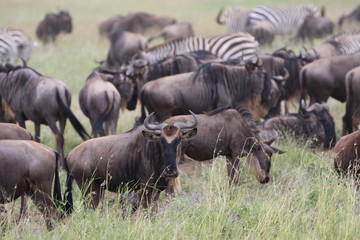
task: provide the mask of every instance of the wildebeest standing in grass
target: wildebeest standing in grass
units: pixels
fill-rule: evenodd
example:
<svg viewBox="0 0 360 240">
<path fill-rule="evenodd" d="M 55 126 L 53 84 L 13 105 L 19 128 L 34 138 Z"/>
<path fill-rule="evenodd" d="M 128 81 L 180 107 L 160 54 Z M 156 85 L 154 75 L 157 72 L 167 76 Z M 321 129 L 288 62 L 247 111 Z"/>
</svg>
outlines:
<svg viewBox="0 0 360 240">
<path fill-rule="evenodd" d="M 124 64 L 128 64 L 134 55 L 143 51 L 147 49 L 147 42 L 146 38 L 139 34 L 125 31 L 121 29 L 119 29 L 111 33 L 110 40 L 111 44 L 108 53 L 106 61 L 103 64 L 103 68 L 113 71 L 119 71 L 121 66 Z"/>
<path fill-rule="evenodd" d="M 181 74 L 165 77 L 146 83 L 141 90 L 140 97 L 141 103 L 150 112 L 155 112 L 155 116 L 157 120 L 162 121 L 174 115 L 186 114 L 186 108 L 196 113 L 201 113 L 219 108 L 225 106 L 230 106 L 234 108 L 240 104 L 245 105 L 252 113 L 255 120 L 257 121 L 261 118 L 266 116 L 269 112 L 277 103 L 282 93 L 282 84 L 272 80 L 268 74 L 264 72 L 261 66 L 258 66 L 258 60 L 255 64 L 251 63 L 241 66 L 227 62 L 215 62 L 207 63 L 202 66 L 195 72 Z M 144 119 L 145 111 L 142 111 L 142 115 L 141 119 Z"/>
<path fill-rule="evenodd" d="M 314 147 L 323 147 L 326 149 L 332 148 L 336 144 L 335 124 L 333 119 L 329 111 L 329 107 L 326 103 L 318 104 L 320 103 L 315 103 L 306 109 L 302 109 L 302 112 L 297 114 L 282 115 L 266 119 L 266 120 L 258 125 L 262 129 L 273 129 L 279 132 L 283 135 L 288 134 L 292 136 L 297 139 L 311 140 Z"/>
<path fill-rule="evenodd" d="M 0 68 L 0 96 L 7 102 L 14 113 L 16 121 L 21 127 L 26 128 L 25 121 L 30 120 L 34 122 L 35 126 L 35 140 L 40 142 L 40 124 L 48 125 L 55 136 L 57 146 L 57 150 L 63 157 L 64 136 L 63 138 L 67 117 L 83 140 L 89 137 L 84 128 L 74 115 L 70 109 L 71 94 L 68 88 L 62 81 L 55 79 L 46 77 L 37 72 L 33 69 L 26 67 L 15 67 L 7 65 Z M 55 123 L 59 120 L 60 130 Z"/>
<path fill-rule="evenodd" d="M 199 122 L 197 129 L 197 135 L 191 139 L 183 142 L 183 153 L 197 161 L 203 161 L 212 159 L 217 156 L 221 155 L 227 157 L 227 169 L 230 179 L 230 183 L 238 184 L 240 181 L 239 167 L 241 157 L 247 157 L 250 165 L 257 180 L 261 183 L 267 183 L 270 179 L 269 173 L 271 165 L 271 156 L 275 153 L 282 153 L 284 152 L 269 145 L 277 138 L 277 133 L 270 130 L 266 140 L 262 139 L 262 135 L 256 125 L 249 112 L 243 108 L 237 110 L 233 109 L 229 109 L 225 107 L 213 111 L 206 114 L 201 114 L 197 115 Z M 169 124 L 176 122 L 187 122 L 191 121 L 191 115 L 182 115 L 169 118 L 165 122 Z"/>
<path fill-rule="evenodd" d="M 44 44 L 46 44 L 50 42 L 55 42 L 56 39 L 58 35 L 62 32 L 67 33 L 71 33 L 72 31 L 72 19 L 68 11 L 64 10 L 61 10 L 57 13 L 51 13 L 47 14 L 43 20 L 38 24 L 36 31 L 36 35 L 40 41 L 41 40 Z"/>
<path fill-rule="evenodd" d="M 343 119 L 343 135 L 347 134 L 359 129 L 360 125 L 360 67 L 356 67 L 348 72 L 345 79 L 346 95 L 346 111 L 345 115 Z"/>
<path fill-rule="evenodd" d="M 39 143 L 33 141 L 23 140 L 0 140 L 0 190 L 0 203 L 3 204 L 13 201 L 25 193 L 30 196 L 39 211 L 43 213 L 47 227 L 50 231 L 53 227 L 51 218 L 58 219 L 62 216 L 57 210 L 62 200 L 61 193 L 58 169 L 59 155 L 49 148 Z M 53 181 L 54 181 L 53 194 L 53 199 L 51 194 Z"/>
<path fill-rule="evenodd" d="M 134 193 L 133 197 L 129 197 L 133 200 L 133 208 L 135 209 L 142 203 L 142 207 L 148 207 L 151 202 L 157 200 L 161 191 L 168 187 L 169 182 L 178 176 L 177 164 L 179 160 L 182 140 L 192 138 L 196 133 L 197 117 L 193 114 L 193 122 L 187 124 L 180 122 L 172 124 L 162 123 L 157 125 L 148 123 L 149 118 L 145 119 L 144 125 L 122 134 L 102 137 L 89 140 L 79 145 L 68 154 L 65 159 L 65 164 L 67 171 L 66 209 L 70 213 L 72 209 L 72 180 L 74 179 L 81 190 L 84 191 L 85 196 L 91 195 L 91 204 L 95 209 L 99 204 L 102 186 L 106 189 L 113 192 L 122 192 L 129 190 Z M 146 129 L 151 130 L 151 132 L 146 131 Z"/>
<path fill-rule="evenodd" d="M 301 69 L 300 74 L 300 86 L 302 93 L 301 99 L 305 99 L 305 93 L 307 93 L 310 99 L 310 105 L 316 102 L 327 102 L 328 98 L 331 97 L 341 102 L 345 102 L 346 100 L 345 78 L 348 71 L 356 67 L 360 66 L 360 52 L 353 55 L 340 56 L 336 56 L 327 58 L 320 59 L 306 65 Z"/>
<path fill-rule="evenodd" d="M 149 43 L 155 39 L 158 38 L 162 38 L 166 41 L 168 40 L 180 38 L 184 38 L 194 36 L 194 32 L 192 26 L 190 22 L 179 22 L 181 23 L 172 24 L 164 27 L 160 33 L 161 34 L 159 34 L 148 39 L 148 43 Z"/>
<path fill-rule="evenodd" d="M 107 78 L 112 78 L 116 77 L 112 74 L 105 74 L 100 71 L 93 71 L 86 80 L 85 84 L 80 91 L 79 96 L 79 101 L 80 107 L 83 113 L 89 118 L 92 128 L 92 133 L 93 137 L 108 135 L 110 130 L 110 134 L 115 134 L 118 121 L 119 117 L 119 112 L 122 99 L 121 95 L 114 85 L 110 81 L 106 81 Z M 117 77 L 121 78 L 119 72 Z"/>
<path fill-rule="evenodd" d="M 339 18 L 338 23 L 339 28 L 342 28 L 345 23 L 348 24 L 359 23 L 360 21 L 360 5 L 353 10 L 353 11 L 348 14 L 344 14 Z"/>
<path fill-rule="evenodd" d="M 340 176 L 350 175 L 354 176 L 359 181 L 360 173 L 359 155 L 360 149 L 360 129 L 350 134 L 341 137 L 337 143 L 334 148 L 334 166 L 336 170 Z"/>
</svg>

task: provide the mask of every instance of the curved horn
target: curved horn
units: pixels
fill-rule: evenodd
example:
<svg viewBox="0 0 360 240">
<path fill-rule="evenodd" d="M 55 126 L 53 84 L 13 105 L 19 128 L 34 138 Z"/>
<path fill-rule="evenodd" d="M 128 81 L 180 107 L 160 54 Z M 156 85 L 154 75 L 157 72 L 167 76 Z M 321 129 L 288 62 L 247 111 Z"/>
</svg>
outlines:
<svg viewBox="0 0 360 240">
<path fill-rule="evenodd" d="M 289 73 L 286 68 L 284 68 L 285 74 L 284 76 L 278 75 L 280 76 L 273 76 L 272 79 L 279 81 L 287 80 L 289 77 Z"/>
<path fill-rule="evenodd" d="M 189 124 L 188 124 L 181 122 L 177 122 L 173 124 L 173 125 L 179 129 L 184 129 L 195 128 L 198 124 L 198 119 L 196 115 L 191 111 L 189 109 L 189 111 L 193 117 L 194 118 L 194 122 Z"/>
<path fill-rule="evenodd" d="M 144 125 L 146 129 L 147 128 L 149 130 L 160 130 L 168 125 L 167 123 L 155 124 L 149 124 L 149 121 L 150 117 L 155 113 L 153 112 L 149 115 L 148 116 L 144 121 Z"/>
<path fill-rule="evenodd" d="M 224 8 L 221 8 L 217 16 L 216 20 L 219 25 L 224 25 L 225 23 L 225 21 L 221 21 L 221 16 L 223 12 Z"/>
</svg>

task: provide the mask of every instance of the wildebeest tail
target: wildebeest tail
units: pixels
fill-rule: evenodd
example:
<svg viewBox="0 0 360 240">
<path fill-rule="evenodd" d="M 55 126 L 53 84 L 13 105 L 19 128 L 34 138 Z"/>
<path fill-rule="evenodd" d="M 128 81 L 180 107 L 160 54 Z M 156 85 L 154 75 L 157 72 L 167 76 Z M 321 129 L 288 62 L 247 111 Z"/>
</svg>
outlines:
<svg viewBox="0 0 360 240">
<path fill-rule="evenodd" d="M 58 167 L 60 163 L 59 164 L 60 155 L 56 152 L 54 152 L 56 160 L 55 167 L 54 183 L 53 196 L 53 197 L 55 201 L 55 205 L 58 207 L 60 207 L 62 202 L 61 189 L 59 175 L 59 169 Z"/>
<path fill-rule="evenodd" d="M 140 95 L 141 109 L 141 115 L 139 120 L 141 123 L 145 120 L 146 116 L 145 105 L 145 94 L 143 90 Z"/>
<path fill-rule="evenodd" d="M 72 186 L 73 178 L 71 174 L 70 173 L 67 163 L 67 157 L 65 157 L 64 160 L 64 169 L 65 169 L 67 173 L 66 184 L 66 189 L 64 195 L 65 204 L 64 209 L 66 214 L 71 214 L 73 210 L 73 203 L 72 190 Z"/>
<path fill-rule="evenodd" d="M 131 110 L 135 110 L 136 108 L 137 103 L 138 99 L 138 87 L 136 83 L 134 86 L 134 88 L 133 93 L 131 98 L 127 103 L 126 108 L 131 111 Z"/>
<path fill-rule="evenodd" d="M 300 73 L 300 89 L 301 93 L 299 105 L 299 113 L 303 113 L 306 112 L 306 101 L 305 96 L 306 78 L 306 69 L 302 69 Z"/>
<path fill-rule="evenodd" d="M 112 102 L 109 98 L 108 94 L 105 91 L 105 96 L 107 103 L 107 109 L 102 113 L 100 115 L 95 122 L 92 127 L 92 133 L 93 137 L 95 137 L 99 135 L 102 136 L 106 135 L 105 134 L 104 130 L 103 125 L 104 122 L 112 111 L 114 106 L 115 96 L 113 96 Z"/>
<path fill-rule="evenodd" d="M 352 73 L 347 77 L 346 82 L 346 94 L 347 98 L 346 105 L 346 110 L 344 118 L 344 121 L 347 133 L 352 133 L 353 129 L 352 122 L 352 115 L 353 97 L 353 92 L 351 91 L 352 87 L 352 83 L 353 75 Z"/>
<path fill-rule="evenodd" d="M 79 135 L 83 140 L 86 140 L 90 138 L 89 134 L 86 131 L 82 125 L 72 112 L 70 108 L 67 106 L 65 104 L 61 98 L 58 89 L 56 92 L 56 97 L 58 102 L 59 102 L 63 109 L 67 117 L 70 121 L 73 126 Z"/>
</svg>

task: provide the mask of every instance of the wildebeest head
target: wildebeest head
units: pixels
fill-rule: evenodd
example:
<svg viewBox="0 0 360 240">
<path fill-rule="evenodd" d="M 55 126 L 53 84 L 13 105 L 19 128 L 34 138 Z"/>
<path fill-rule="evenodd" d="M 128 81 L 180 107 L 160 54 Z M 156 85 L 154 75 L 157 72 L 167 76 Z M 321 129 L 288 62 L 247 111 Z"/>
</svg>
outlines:
<svg viewBox="0 0 360 240">
<path fill-rule="evenodd" d="M 250 153 L 247 160 L 249 164 L 252 169 L 254 175 L 260 183 L 265 183 L 269 182 L 270 178 L 271 158 L 274 153 L 279 154 L 285 153 L 283 151 L 271 146 L 271 143 L 275 141 L 279 134 L 274 130 L 261 130 L 258 134 L 259 139 L 250 139 L 247 143 L 252 145 L 250 148 Z"/>
<path fill-rule="evenodd" d="M 181 140 L 185 139 L 189 139 L 195 136 L 197 132 L 196 127 L 198 123 L 198 119 L 195 114 L 190 111 L 194 119 L 193 123 L 188 124 L 180 122 L 177 122 L 173 124 L 169 124 L 164 122 L 160 124 L 150 124 L 149 120 L 153 113 L 148 116 L 144 121 L 144 126 L 149 130 L 156 131 L 152 132 L 144 131 L 142 132 L 145 138 L 151 141 L 159 141 L 162 149 L 163 160 L 164 160 L 163 166 L 164 170 L 162 175 L 167 178 L 174 178 L 178 176 L 177 163 L 179 162 L 181 151 Z M 191 129 L 191 130 L 184 132 L 183 129 Z"/>
<path fill-rule="evenodd" d="M 68 11 L 66 10 L 60 10 L 58 14 L 59 22 L 61 22 L 62 30 L 63 31 L 67 33 L 71 33 L 72 31 L 72 20 L 70 15 Z"/>
</svg>

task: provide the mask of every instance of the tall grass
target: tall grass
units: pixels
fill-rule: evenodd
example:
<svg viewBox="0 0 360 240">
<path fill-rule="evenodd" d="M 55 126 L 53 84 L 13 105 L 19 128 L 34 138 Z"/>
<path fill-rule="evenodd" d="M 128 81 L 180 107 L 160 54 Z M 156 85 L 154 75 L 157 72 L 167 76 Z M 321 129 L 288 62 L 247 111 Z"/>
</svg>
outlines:
<svg viewBox="0 0 360 240">
<path fill-rule="evenodd" d="M 142 210 L 130 217 L 124 219 L 118 201 L 113 202 L 108 196 L 105 200 L 105 205 L 95 210 L 84 210 L 79 190 L 75 187 L 75 211 L 72 215 L 56 224 L 56 229 L 48 233 L 41 216 L 32 204 L 28 215 L 17 224 L 12 223 L 10 218 L 0 239 L 360 239 L 359 220 L 359 195 L 353 181 L 339 179 L 333 170 L 332 152 L 313 151 L 307 144 L 299 143 L 293 140 L 275 142 L 278 148 L 285 150 L 285 154 L 273 157 L 270 183 L 262 185 L 257 182 L 245 164 L 241 169 L 242 181 L 241 186 L 229 186 L 225 166 L 225 159 L 217 158 L 212 165 L 203 167 L 202 177 L 181 175 L 183 192 L 174 197 L 161 196 L 158 210 L 154 215 Z M 76 1 L 64 0 L 57 4 L 46 0 L 28 1 L 14 0 L 10 1 L 0 0 L 0 27 L 17 27 L 23 29 L 35 40 L 35 31 L 37 23 L 43 18 L 46 12 L 55 11 L 57 7 L 68 8 L 74 20 L 74 32 L 69 35 L 61 35 L 56 43 L 36 48 L 28 65 L 45 75 L 63 80 L 72 91 L 72 110 L 90 132 L 90 124 L 79 108 L 78 94 L 86 78 L 96 65 L 92 59 L 105 59 L 109 43 L 98 36 L 97 27 L 99 21 L 116 14 L 125 14 L 136 11 L 146 11 L 151 13 L 172 15 L 180 21 L 191 21 L 197 35 L 212 35 L 225 32 L 225 27 L 215 24 L 215 16 L 220 8 L 238 5 L 250 8 L 262 4 L 271 4 L 262 0 L 250 1 L 233 1 L 198 0 L 168 1 L 159 0 L 145 1 Z M 327 5 L 327 16 L 336 21 L 343 12 L 350 12 L 358 3 L 353 0 L 344 2 L 338 1 L 305 1 L 311 2 L 318 6 Z M 124 132 L 133 126 L 135 116 L 139 113 L 138 109 L 133 112 L 121 112 L 117 133 Z M 65 152 L 67 153 L 82 141 L 68 123 L 65 133 Z M 341 135 L 341 117 L 344 112 L 344 105 L 330 100 L 331 111 L 335 119 L 337 136 Z M 287 42 L 283 39 L 277 38 L 273 46 L 261 48 L 262 53 L 270 53 L 278 47 L 289 46 L 296 51 L 301 45 Z M 55 149 L 54 136 L 46 125 L 41 128 L 41 142 Z M 275 0 L 270 3 L 276 6 L 296 5 L 298 1 L 285 1 Z M 6 207 L 15 214 L 18 209 L 18 203 L 14 206 L 10 204 Z M 32 122 L 27 122 L 28 129 L 33 132 Z M 65 177 L 62 172 L 61 177 L 63 182 Z M 309 48 L 311 43 L 304 43 Z"/>
</svg>

